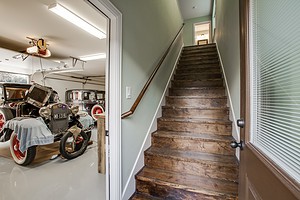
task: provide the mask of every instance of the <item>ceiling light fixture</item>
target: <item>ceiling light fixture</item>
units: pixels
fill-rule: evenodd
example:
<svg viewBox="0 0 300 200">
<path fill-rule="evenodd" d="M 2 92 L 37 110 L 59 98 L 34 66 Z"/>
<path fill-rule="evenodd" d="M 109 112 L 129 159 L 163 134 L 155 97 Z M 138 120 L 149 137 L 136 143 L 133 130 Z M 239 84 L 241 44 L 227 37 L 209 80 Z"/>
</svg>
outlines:
<svg viewBox="0 0 300 200">
<path fill-rule="evenodd" d="M 49 5 L 48 9 L 58 15 L 70 22 L 84 30 L 100 39 L 102 39 L 106 38 L 106 34 L 100 30 L 96 28 L 75 14 L 64 7 L 57 3 L 56 3 Z"/>
<path fill-rule="evenodd" d="M 86 61 L 93 60 L 102 59 L 106 58 L 106 54 L 104 53 L 98 53 L 100 54 L 95 54 L 83 56 L 79 57 L 80 60 Z"/>
</svg>

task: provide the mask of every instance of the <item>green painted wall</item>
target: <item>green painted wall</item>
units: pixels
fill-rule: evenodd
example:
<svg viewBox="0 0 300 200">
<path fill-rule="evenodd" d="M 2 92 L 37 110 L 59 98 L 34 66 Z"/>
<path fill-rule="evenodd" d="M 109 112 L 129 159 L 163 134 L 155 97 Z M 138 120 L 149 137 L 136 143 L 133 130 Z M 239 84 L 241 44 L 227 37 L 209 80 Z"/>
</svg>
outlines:
<svg viewBox="0 0 300 200">
<path fill-rule="evenodd" d="M 138 0 L 110 0 L 119 10 L 122 14 L 123 20 L 123 58 L 122 69 L 122 112 L 128 111 L 155 67 L 161 57 L 173 39 L 183 23 L 176 0 L 161 1 L 161 0 L 142 1 Z M 176 45 L 174 50 L 163 65 L 140 104 L 135 113 L 131 117 L 122 120 L 122 184 L 123 189 L 129 177 L 140 149 L 160 100 L 164 89 L 177 55 L 180 49 L 180 45 Z M 125 90 L 126 86 L 132 87 L 132 99 L 125 99 Z"/>
<path fill-rule="evenodd" d="M 202 17 L 189 19 L 184 21 L 185 24 L 183 32 L 184 45 L 187 46 L 195 45 L 194 44 L 194 25 L 195 23 L 211 21 L 211 16 L 206 16 Z"/>
<path fill-rule="evenodd" d="M 216 0 L 216 30 L 215 37 L 221 56 L 228 84 L 230 96 L 231 96 L 235 118 L 238 119 L 240 115 L 240 57 L 239 34 L 239 0 Z M 235 134 L 238 130 L 233 130 Z M 235 128 L 235 126 L 232 127 Z"/>
</svg>

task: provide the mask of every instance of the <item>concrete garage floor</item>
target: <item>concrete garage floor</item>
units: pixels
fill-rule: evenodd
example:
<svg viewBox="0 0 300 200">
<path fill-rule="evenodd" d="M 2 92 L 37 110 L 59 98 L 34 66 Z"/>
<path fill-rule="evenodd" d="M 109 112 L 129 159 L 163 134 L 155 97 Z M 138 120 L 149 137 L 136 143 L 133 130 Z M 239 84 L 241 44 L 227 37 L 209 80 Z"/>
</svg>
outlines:
<svg viewBox="0 0 300 200">
<path fill-rule="evenodd" d="M 37 158 L 31 166 L 23 167 L 15 164 L 10 155 L 9 148 L 9 142 L 3 143 L 0 144 L 0 200 L 97 200 L 105 200 L 105 175 L 99 174 L 97 171 L 98 160 L 97 155 L 96 130 L 93 130 L 92 135 L 93 144 L 89 146 L 86 152 L 81 156 L 72 160 L 66 160 L 59 157 L 49 161 L 49 158 L 58 151 L 51 146 L 41 150 L 39 149 L 37 154 Z"/>
</svg>

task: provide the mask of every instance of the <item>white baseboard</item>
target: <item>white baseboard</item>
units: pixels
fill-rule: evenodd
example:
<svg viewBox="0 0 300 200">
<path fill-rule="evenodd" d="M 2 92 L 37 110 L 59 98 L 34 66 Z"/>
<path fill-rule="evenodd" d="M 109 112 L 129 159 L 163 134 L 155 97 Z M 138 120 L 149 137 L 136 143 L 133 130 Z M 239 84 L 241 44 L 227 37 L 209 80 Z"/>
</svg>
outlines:
<svg viewBox="0 0 300 200">
<path fill-rule="evenodd" d="M 236 118 L 235 114 L 231 97 L 231 94 L 229 88 L 225 71 L 220 52 L 219 53 L 218 43 L 215 41 L 217 49 L 217 50 L 219 57 L 221 66 L 224 79 L 226 90 L 226 95 L 228 99 L 230 109 L 230 113 L 229 117 L 232 122 L 233 122 L 232 131 L 232 135 L 235 139 L 236 141 L 240 141 L 240 132 L 238 127 L 236 123 Z M 239 148 L 237 148 L 236 155 L 236 156 L 239 160 Z"/>
<path fill-rule="evenodd" d="M 139 172 L 142 168 L 144 165 L 144 151 L 148 149 L 151 145 L 151 133 L 152 133 L 157 130 L 157 120 L 162 114 L 162 108 L 165 104 L 165 96 L 168 95 L 168 89 L 169 89 L 171 85 L 171 81 L 174 75 L 175 70 L 179 59 L 183 48 L 183 43 L 177 57 L 170 76 L 167 83 L 157 108 L 154 116 L 151 123 L 146 136 L 143 142 L 142 146 L 140 150 L 137 158 L 135 162 L 132 170 L 124 188 L 124 190 L 122 196 L 122 200 L 128 200 L 135 191 L 136 190 L 135 185 L 135 174 Z"/>
</svg>

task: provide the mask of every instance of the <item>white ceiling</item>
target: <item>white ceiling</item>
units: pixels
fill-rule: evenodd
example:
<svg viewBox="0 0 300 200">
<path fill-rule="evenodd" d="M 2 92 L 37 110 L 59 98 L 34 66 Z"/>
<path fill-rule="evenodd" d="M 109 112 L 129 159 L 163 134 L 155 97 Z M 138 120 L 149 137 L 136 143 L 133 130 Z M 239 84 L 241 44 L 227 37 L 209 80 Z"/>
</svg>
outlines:
<svg viewBox="0 0 300 200">
<path fill-rule="evenodd" d="M 107 23 L 105 17 L 89 5 L 83 0 L 12 0 L 0 0 L 0 23 L 1 27 L 0 32 L 0 47 L 6 49 L 15 51 L 16 53 L 24 51 L 29 45 L 29 40 L 25 37 L 40 38 L 44 38 L 48 44 L 48 49 L 51 51 L 52 55 L 49 59 L 57 61 L 63 61 L 72 67 L 72 60 L 70 56 L 75 57 L 106 52 L 106 39 L 101 40 L 79 28 L 48 10 L 49 5 L 56 2 L 64 6 L 99 29 L 105 32 Z M 87 61 L 84 66 L 84 72 L 80 72 L 81 76 L 104 75 L 105 73 L 105 59 L 101 60 Z M 14 52 L 0 53 L 0 71 L 6 63 L 10 61 L 10 65 L 13 66 L 12 62 L 16 59 L 7 58 L 8 54 L 14 54 Z M 41 67 L 41 62 L 34 64 L 28 57 L 23 63 L 21 62 L 23 68 L 30 68 L 30 70 Z M 46 64 L 45 59 L 42 59 L 44 67 L 51 66 Z M 81 67 L 81 63 L 78 61 L 75 67 Z"/>
<path fill-rule="evenodd" d="M 179 5 L 182 16 L 184 20 L 200 17 L 211 15 L 212 9 L 212 0 L 177 0 Z"/>
</svg>

